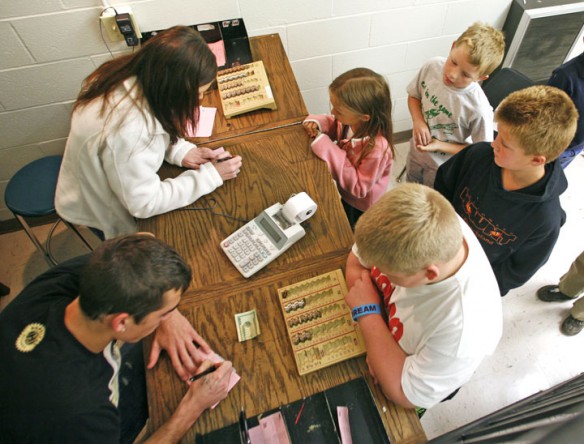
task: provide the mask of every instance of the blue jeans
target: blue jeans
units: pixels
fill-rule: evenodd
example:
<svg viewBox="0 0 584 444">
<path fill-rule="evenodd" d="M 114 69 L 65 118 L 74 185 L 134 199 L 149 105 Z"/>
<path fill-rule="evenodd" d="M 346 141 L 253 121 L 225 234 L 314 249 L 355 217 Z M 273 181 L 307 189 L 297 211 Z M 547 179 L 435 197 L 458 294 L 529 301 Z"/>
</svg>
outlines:
<svg viewBox="0 0 584 444">
<path fill-rule="evenodd" d="M 438 166 L 428 152 L 424 152 L 418 151 L 414 144 L 413 139 L 410 139 L 410 148 L 406 162 L 406 170 L 407 174 L 406 179 L 408 183 L 418 183 L 426 185 L 433 188 L 436 174 L 438 169 Z"/>
<path fill-rule="evenodd" d="M 566 150 L 559 156 L 559 162 L 564 170 L 575 158 L 579 154 L 584 150 L 584 144 L 581 144 Z"/>
</svg>

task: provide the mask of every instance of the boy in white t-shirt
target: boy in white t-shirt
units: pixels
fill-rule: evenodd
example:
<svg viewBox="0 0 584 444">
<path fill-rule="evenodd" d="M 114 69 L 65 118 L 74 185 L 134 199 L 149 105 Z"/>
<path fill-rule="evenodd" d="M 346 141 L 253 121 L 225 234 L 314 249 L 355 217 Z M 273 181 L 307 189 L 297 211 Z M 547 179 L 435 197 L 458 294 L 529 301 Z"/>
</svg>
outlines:
<svg viewBox="0 0 584 444">
<path fill-rule="evenodd" d="M 488 25 L 477 22 L 472 25 L 453 42 L 448 58 L 435 57 L 427 61 L 407 87 L 408 99 L 408 108 L 412 117 L 413 127 L 406 167 L 407 171 L 407 181 L 419 183 L 432 187 L 438 167 L 455 154 L 471 143 L 493 140 L 494 134 L 492 107 L 478 82 L 485 80 L 502 61 L 505 47 L 504 37 L 501 32 Z"/>
<path fill-rule="evenodd" d="M 497 282 L 487 258 L 470 228 L 459 218 L 449 202 L 433 189 L 419 184 L 404 184 L 389 191 L 360 218 L 355 229 L 355 244 L 347 260 L 346 275 L 349 291 L 345 298 L 364 337 L 370 371 L 388 399 L 401 406 L 429 408 L 447 398 L 470 379 L 484 357 L 494 351 L 502 333 L 502 310 Z"/>
</svg>

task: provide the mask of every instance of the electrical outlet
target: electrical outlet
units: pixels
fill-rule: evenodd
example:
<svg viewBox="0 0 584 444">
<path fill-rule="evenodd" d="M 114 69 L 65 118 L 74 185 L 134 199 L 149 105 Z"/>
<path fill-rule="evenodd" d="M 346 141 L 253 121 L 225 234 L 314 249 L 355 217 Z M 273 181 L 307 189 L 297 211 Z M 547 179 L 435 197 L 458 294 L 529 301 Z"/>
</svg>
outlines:
<svg viewBox="0 0 584 444">
<path fill-rule="evenodd" d="M 110 16 L 102 16 L 100 17 L 102 28 L 107 36 L 110 42 L 125 41 L 123 34 L 119 30 L 118 26 L 116 22 L 115 15 Z"/>
<path fill-rule="evenodd" d="M 112 9 L 108 9 L 104 14 L 100 16 L 101 25 L 110 42 L 127 41 L 126 37 L 121 32 L 116 21 L 116 17 L 115 13 Z M 129 7 L 116 7 L 118 14 L 129 14 L 136 36 L 138 39 L 142 37 L 136 22 L 134 16 Z"/>
</svg>

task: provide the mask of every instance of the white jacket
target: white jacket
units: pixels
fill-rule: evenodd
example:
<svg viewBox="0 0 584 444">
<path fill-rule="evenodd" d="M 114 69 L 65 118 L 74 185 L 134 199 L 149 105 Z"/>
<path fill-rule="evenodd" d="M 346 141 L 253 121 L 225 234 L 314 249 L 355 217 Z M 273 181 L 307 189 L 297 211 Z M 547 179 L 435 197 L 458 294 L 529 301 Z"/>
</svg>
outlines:
<svg viewBox="0 0 584 444">
<path fill-rule="evenodd" d="M 136 78 L 124 80 L 123 86 L 115 92 L 104 114 L 100 117 L 101 99 L 97 99 L 73 112 L 71 127 L 57 185 L 55 204 L 58 214 L 66 220 L 76 224 L 89 226 L 102 230 L 107 238 L 138 231 L 135 218 L 146 218 L 189 205 L 200 197 L 213 191 L 224 183 L 213 163 L 205 163 L 197 170 L 188 170 L 176 177 L 161 181 L 157 173 L 164 160 L 172 164 L 180 166 L 184 157 L 194 145 L 182 139 L 172 146 L 169 136 L 155 117 L 146 109 L 140 110 L 136 105 L 136 88 L 131 90 Z M 123 97 L 129 90 L 131 95 Z"/>
</svg>

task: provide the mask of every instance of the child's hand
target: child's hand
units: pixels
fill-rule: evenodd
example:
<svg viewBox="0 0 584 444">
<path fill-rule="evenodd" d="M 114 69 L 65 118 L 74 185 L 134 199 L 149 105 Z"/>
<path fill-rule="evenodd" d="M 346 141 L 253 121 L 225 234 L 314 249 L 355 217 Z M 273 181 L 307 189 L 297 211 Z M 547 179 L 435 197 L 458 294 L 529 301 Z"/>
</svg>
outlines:
<svg viewBox="0 0 584 444">
<path fill-rule="evenodd" d="M 313 138 L 318 136 L 320 132 L 318 124 L 315 122 L 310 121 L 306 121 L 302 123 L 305 130 L 309 137 L 313 137 Z"/>
<path fill-rule="evenodd" d="M 345 300 L 348 306 L 352 309 L 355 307 L 366 304 L 377 304 L 381 301 L 376 288 L 372 282 L 370 276 L 370 270 L 364 269 L 361 273 L 360 277 L 356 280 L 350 290 L 345 296 Z"/>
<path fill-rule="evenodd" d="M 415 146 L 417 147 L 421 146 L 425 146 L 431 143 L 432 137 L 429 129 L 427 125 L 424 121 L 419 122 L 414 120 L 412 133 L 414 141 Z"/>
<path fill-rule="evenodd" d="M 438 152 L 442 151 L 441 147 L 441 143 L 440 141 L 436 139 L 432 139 L 431 142 L 425 145 L 416 145 L 416 147 L 419 151 L 432 152 Z"/>
</svg>

